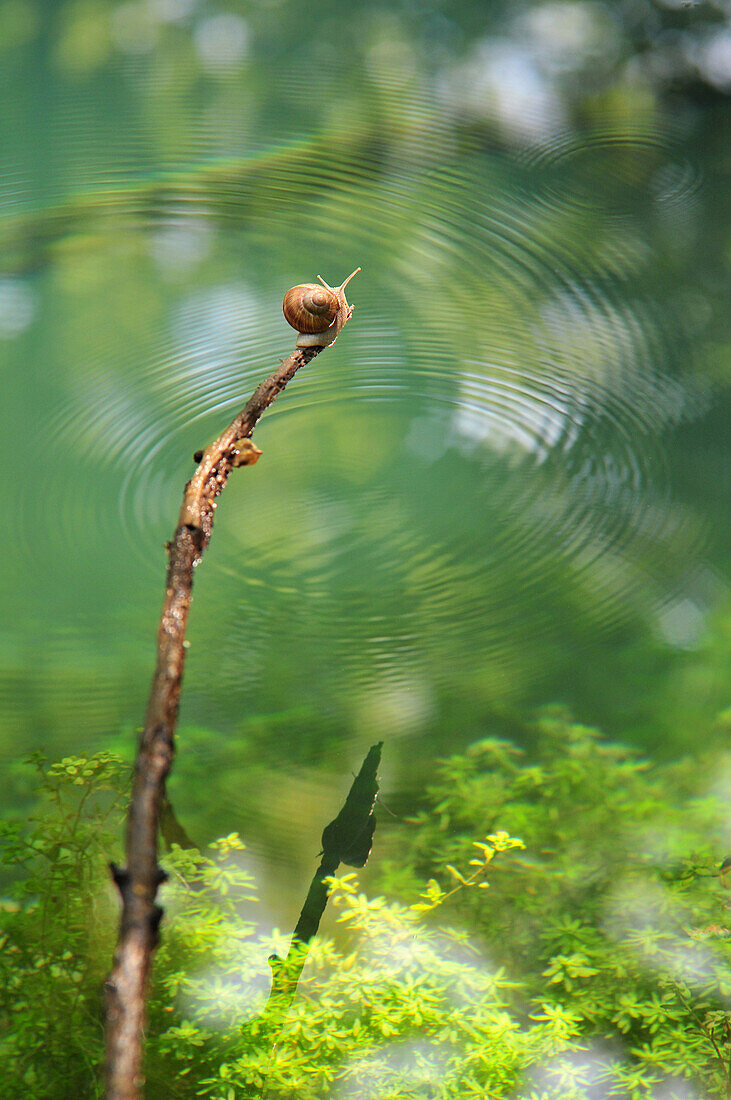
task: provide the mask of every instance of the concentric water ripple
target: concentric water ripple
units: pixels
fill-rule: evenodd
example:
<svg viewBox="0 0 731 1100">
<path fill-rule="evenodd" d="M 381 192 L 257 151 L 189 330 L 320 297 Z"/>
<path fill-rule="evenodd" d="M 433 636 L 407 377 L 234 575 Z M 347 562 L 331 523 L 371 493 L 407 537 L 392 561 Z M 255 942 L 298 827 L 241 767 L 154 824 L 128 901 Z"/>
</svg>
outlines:
<svg viewBox="0 0 731 1100">
<path fill-rule="evenodd" d="M 648 305 L 627 302 L 585 255 L 574 270 L 571 256 L 541 230 L 536 206 L 506 193 L 484 197 L 451 173 L 448 184 L 437 178 L 416 209 L 399 209 L 397 196 L 371 189 L 364 215 L 352 228 L 356 250 L 377 251 L 385 233 L 399 230 L 412 240 L 395 272 L 368 269 L 353 292 L 359 311 L 336 351 L 317 361 L 267 416 L 267 436 L 277 448 L 276 422 L 285 415 L 303 424 L 352 419 L 356 436 L 368 436 L 370 411 L 387 401 L 400 442 L 373 485 L 357 466 L 363 447 L 331 469 L 340 487 L 329 502 L 330 514 L 346 507 L 367 520 L 358 537 L 365 561 L 355 586 L 367 595 L 374 578 L 388 578 L 392 601 L 412 603 L 402 619 L 422 618 L 422 627 L 468 634 L 489 623 L 495 640 L 504 632 L 512 588 L 545 600 L 552 575 L 568 567 L 578 581 L 607 556 L 627 562 L 669 542 L 673 524 L 659 435 L 688 412 L 688 393 L 660 371 L 663 340 Z M 118 524 L 130 550 L 158 569 L 160 544 L 173 525 L 181 484 L 190 471 L 189 454 L 228 419 L 289 343 L 273 286 L 234 279 L 174 295 L 161 332 L 144 334 L 145 355 L 120 382 L 118 360 L 96 361 L 80 371 L 50 426 L 55 441 L 82 463 L 113 465 L 121 474 Z M 341 608 L 344 624 L 354 616 L 334 579 L 357 551 L 326 518 L 318 556 L 283 534 L 256 557 L 255 575 L 276 589 L 276 578 L 303 595 L 334 631 Z M 172 233 L 192 233 L 221 199 L 220 194 L 190 196 L 191 222 L 179 191 L 150 231 L 136 227 L 153 254 L 160 246 L 160 225 Z M 435 521 L 425 489 L 437 453 L 450 455 L 458 510 L 454 522 Z M 345 197 L 359 186 L 358 172 L 331 177 L 323 168 L 310 219 L 300 202 L 298 212 L 315 240 L 331 218 L 330 191 Z M 58 484 L 60 539 L 68 540 L 84 515 Z M 639 580 L 631 567 L 603 599 L 618 616 Z M 287 229 L 286 202 L 268 222 L 269 234 Z M 266 461 L 250 475 L 254 500 L 266 478 Z M 299 469 L 321 468 L 323 454 L 298 456 Z M 293 196 L 298 181 L 285 173 L 279 187 Z M 466 517 L 484 510 L 484 523 L 470 527 Z M 519 571 L 501 576 L 500 563 L 510 561 Z M 254 244 L 242 233 L 241 256 Z M 270 515 L 273 531 L 287 518 Z M 398 474 L 402 462 L 409 462 L 408 476 Z M 437 440 L 432 453 L 423 432 Z M 422 500 L 421 515 L 409 504 Z M 260 521 L 268 514 L 255 504 Z"/>
<path fill-rule="evenodd" d="M 637 209 L 638 200 L 682 208 L 687 214 L 699 200 L 703 181 L 697 168 L 692 164 L 670 131 L 666 134 L 641 129 L 634 132 L 597 129 L 588 136 L 570 132 L 554 136 L 550 143 L 534 147 L 521 156 L 523 163 L 535 170 L 542 181 L 536 191 L 543 201 L 561 206 L 569 202 L 580 208 L 595 211 L 597 196 L 601 195 L 606 215 L 627 213 Z M 565 185 L 570 172 L 570 186 Z"/>
<path fill-rule="evenodd" d="M 689 381 L 687 330 L 665 307 L 653 278 L 654 246 L 633 212 L 654 205 L 670 218 L 701 201 L 700 175 L 663 134 L 600 131 L 585 138 L 568 133 L 516 154 L 485 152 L 480 134 L 457 134 L 452 109 L 427 98 L 417 81 L 384 78 L 383 95 L 400 97 L 401 128 L 384 140 L 371 116 L 335 113 L 315 134 L 286 128 L 276 143 L 255 145 L 247 122 L 230 142 L 202 115 L 153 174 L 140 173 L 140 137 L 130 131 L 115 152 L 115 166 L 99 165 L 75 180 L 71 156 L 67 205 L 27 215 L 28 201 L 12 201 L 2 224 L 7 281 L 37 294 L 57 379 L 41 402 L 50 455 L 45 494 L 30 495 L 18 505 L 18 541 L 32 561 L 40 528 L 46 552 L 61 554 L 84 534 L 83 560 L 112 556 L 133 574 L 159 578 L 194 451 L 218 433 L 294 342 L 280 312 L 281 293 L 294 280 L 340 279 L 358 263 L 364 270 L 351 287 L 357 313 L 337 344 L 299 375 L 258 427 L 263 461 L 234 477 L 220 505 L 213 546 L 203 565 L 209 613 L 199 627 L 206 642 L 190 682 L 211 711 L 220 695 L 239 700 L 269 679 L 274 659 L 305 687 L 320 674 L 333 691 L 357 684 L 422 700 L 461 670 L 493 669 L 493 685 L 530 682 L 532 645 L 546 662 L 554 635 L 571 631 L 574 616 L 596 637 L 638 617 L 650 624 L 679 594 L 704 550 L 705 526 L 675 501 L 666 460 L 666 436 L 704 411 L 708 397 Z M 68 132 L 86 158 L 84 130 L 69 121 Z M 284 80 L 277 92 L 285 102 L 299 85 Z"/>
</svg>

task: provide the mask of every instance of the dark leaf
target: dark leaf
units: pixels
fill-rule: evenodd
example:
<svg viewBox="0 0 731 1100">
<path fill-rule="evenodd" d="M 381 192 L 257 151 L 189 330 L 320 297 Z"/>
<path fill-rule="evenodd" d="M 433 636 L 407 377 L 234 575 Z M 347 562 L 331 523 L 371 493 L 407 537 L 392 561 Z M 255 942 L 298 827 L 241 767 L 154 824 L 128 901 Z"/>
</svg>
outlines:
<svg viewBox="0 0 731 1100">
<path fill-rule="evenodd" d="M 352 867 L 365 867 L 371 849 L 376 823 L 373 808 L 378 791 L 377 769 L 380 764 L 382 741 L 371 747 L 358 774 L 354 780 L 345 802 L 337 817 L 324 828 L 321 842 L 324 853 Z"/>
</svg>

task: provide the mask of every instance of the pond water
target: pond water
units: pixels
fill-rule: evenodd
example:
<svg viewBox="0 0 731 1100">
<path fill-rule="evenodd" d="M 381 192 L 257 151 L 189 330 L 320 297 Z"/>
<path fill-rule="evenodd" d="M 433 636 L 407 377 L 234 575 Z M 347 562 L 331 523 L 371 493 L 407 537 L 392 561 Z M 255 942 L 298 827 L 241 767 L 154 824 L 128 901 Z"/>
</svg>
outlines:
<svg viewBox="0 0 731 1100">
<path fill-rule="evenodd" d="M 383 739 L 383 799 L 401 811 L 413 804 L 437 757 L 490 733 L 522 740 L 535 707 L 562 702 L 580 719 L 661 758 L 695 749 L 725 704 L 728 621 L 727 341 L 722 270 L 729 243 L 722 174 L 729 132 L 717 100 L 664 111 L 641 89 L 597 99 L 582 115 L 561 82 L 534 87 L 505 42 L 434 11 L 423 27 L 361 10 L 347 33 L 326 4 L 324 34 L 262 13 L 206 15 L 197 4 L 158 5 L 158 18 L 139 21 L 128 3 L 98 38 L 68 17 L 53 34 L 29 37 L 5 67 L 0 153 L 0 351 L 8 519 L 4 549 L 0 751 L 10 807 L 24 813 L 33 793 L 21 756 L 39 747 L 52 757 L 110 746 L 131 757 L 151 675 L 166 553 L 194 452 L 212 439 L 294 344 L 280 309 L 286 287 L 322 276 L 335 283 L 361 265 L 349 292 L 356 313 L 337 343 L 297 377 L 256 429 L 263 460 L 233 477 L 220 503 L 212 544 L 197 573 L 172 797 L 190 832 L 202 840 L 238 829 L 266 863 L 313 858 L 318 836 L 369 744 Z"/>
</svg>

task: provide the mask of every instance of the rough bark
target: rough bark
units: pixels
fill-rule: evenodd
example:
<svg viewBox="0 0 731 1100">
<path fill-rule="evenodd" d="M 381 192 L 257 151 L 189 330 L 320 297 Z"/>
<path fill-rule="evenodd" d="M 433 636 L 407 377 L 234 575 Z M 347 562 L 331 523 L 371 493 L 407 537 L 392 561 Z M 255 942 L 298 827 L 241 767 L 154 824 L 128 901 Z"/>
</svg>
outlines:
<svg viewBox="0 0 731 1100">
<path fill-rule="evenodd" d="M 111 973 L 106 983 L 107 1054 L 106 1079 L 106 1100 L 137 1100 L 142 1094 L 143 1081 L 142 1066 L 147 986 L 163 910 L 155 903 L 158 889 L 165 876 L 158 865 L 158 834 L 166 781 L 174 759 L 174 738 L 184 665 L 186 628 L 191 601 L 194 572 L 211 538 L 217 500 L 233 468 L 239 464 L 235 443 L 250 437 L 259 419 L 298 371 L 324 349 L 317 347 L 297 348 L 256 390 L 242 411 L 201 456 L 198 467 L 186 486 L 176 532 L 170 544 L 165 594 L 157 638 L 157 660 L 143 732 L 138 747 L 127 827 L 125 868 L 112 867 L 112 874 L 123 900 L 120 930 Z M 337 333 L 353 312 L 344 300 L 337 322 Z"/>
</svg>

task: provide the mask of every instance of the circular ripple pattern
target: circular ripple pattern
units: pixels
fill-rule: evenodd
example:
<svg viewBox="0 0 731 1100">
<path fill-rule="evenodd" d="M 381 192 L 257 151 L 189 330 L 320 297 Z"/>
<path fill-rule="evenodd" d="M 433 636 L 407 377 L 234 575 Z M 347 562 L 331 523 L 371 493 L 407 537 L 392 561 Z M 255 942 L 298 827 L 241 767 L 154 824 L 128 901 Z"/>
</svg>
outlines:
<svg viewBox="0 0 731 1100">
<path fill-rule="evenodd" d="M 654 202 L 683 208 L 686 212 L 698 202 L 702 188 L 702 178 L 671 133 L 666 134 L 640 129 L 635 133 L 598 129 L 583 137 L 572 131 L 556 137 L 548 144 L 532 149 L 521 156 L 521 161 L 543 179 L 536 189 L 546 202 L 560 206 L 570 204 L 595 212 L 599 195 L 606 214 L 625 214 L 637 209 L 638 202 Z"/>
<path fill-rule="evenodd" d="M 258 432 L 264 461 L 234 479 L 219 511 L 216 553 L 205 560 L 231 645 L 219 673 L 232 689 L 260 682 L 275 651 L 327 652 L 334 676 L 413 689 L 426 663 L 432 683 L 451 677 L 450 660 L 473 668 L 493 662 L 497 676 L 527 675 L 528 639 L 549 639 L 578 613 L 594 633 L 662 607 L 682 584 L 687 562 L 700 554 L 704 535 L 673 502 L 665 468 L 663 434 L 701 409 L 701 399 L 679 377 L 683 332 L 664 318 L 652 292 L 650 246 L 635 224 L 615 224 L 637 194 L 678 209 L 700 193 L 697 175 L 658 137 L 599 134 L 585 140 L 569 135 L 534 155 L 481 157 L 478 146 L 454 155 L 452 118 L 401 87 L 401 142 L 386 150 L 366 123 L 284 142 L 236 161 L 210 163 L 153 181 L 129 182 L 77 203 L 63 218 L 37 215 L 50 250 L 44 300 L 51 313 L 91 319 L 59 330 L 59 380 L 47 418 L 53 454 L 48 480 L 55 521 L 47 539 L 60 550 L 90 532 L 99 552 L 132 555 L 152 573 L 160 570 L 162 542 L 171 535 L 192 453 L 220 430 L 293 343 L 280 314 L 280 297 L 290 282 L 341 278 L 358 263 L 364 270 L 351 287 L 357 313 L 336 346 L 317 359 L 267 414 Z M 22 507 L 19 535 L 29 555 L 47 505 L 40 497 Z"/>
</svg>

